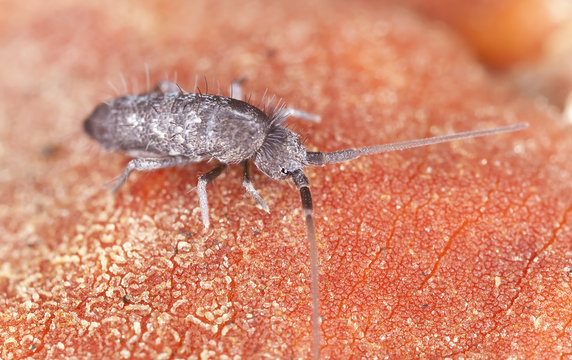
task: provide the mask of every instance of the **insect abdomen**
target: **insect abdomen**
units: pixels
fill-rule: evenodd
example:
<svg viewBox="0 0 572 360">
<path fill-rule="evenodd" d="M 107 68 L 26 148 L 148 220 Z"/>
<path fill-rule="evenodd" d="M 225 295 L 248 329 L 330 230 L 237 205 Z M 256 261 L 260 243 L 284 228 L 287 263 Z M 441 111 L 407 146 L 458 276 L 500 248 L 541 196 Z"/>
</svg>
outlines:
<svg viewBox="0 0 572 360">
<path fill-rule="evenodd" d="M 270 123 L 266 114 L 255 107 L 244 102 L 216 95 L 184 94 L 148 94 L 122 97 L 107 103 L 100 104 L 86 120 L 84 126 L 86 132 L 109 150 L 118 150 L 130 154 L 158 156 L 182 156 L 198 160 L 214 157 L 225 163 L 235 163 L 252 157 L 264 142 Z"/>
</svg>

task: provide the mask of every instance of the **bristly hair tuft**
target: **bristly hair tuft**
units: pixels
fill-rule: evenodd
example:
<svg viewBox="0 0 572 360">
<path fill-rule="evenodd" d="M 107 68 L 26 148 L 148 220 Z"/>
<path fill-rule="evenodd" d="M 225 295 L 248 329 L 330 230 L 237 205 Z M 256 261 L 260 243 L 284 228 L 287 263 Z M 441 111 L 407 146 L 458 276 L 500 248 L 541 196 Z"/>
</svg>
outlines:
<svg viewBox="0 0 572 360">
<path fill-rule="evenodd" d="M 288 135 L 289 130 L 283 126 L 279 126 L 279 124 L 273 124 L 273 125 L 268 133 L 262 146 L 259 150 L 259 152 L 263 153 L 264 157 L 269 158 L 275 158 L 277 154 L 275 153 L 279 147 L 283 144 L 284 140 Z"/>
<path fill-rule="evenodd" d="M 275 95 L 269 97 L 267 93 L 268 89 L 266 89 L 260 101 L 256 106 L 263 111 L 267 115 L 270 120 L 271 126 L 279 125 L 285 121 L 288 117 L 286 110 L 286 106 L 285 102 L 281 99 L 277 99 Z"/>
</svg>

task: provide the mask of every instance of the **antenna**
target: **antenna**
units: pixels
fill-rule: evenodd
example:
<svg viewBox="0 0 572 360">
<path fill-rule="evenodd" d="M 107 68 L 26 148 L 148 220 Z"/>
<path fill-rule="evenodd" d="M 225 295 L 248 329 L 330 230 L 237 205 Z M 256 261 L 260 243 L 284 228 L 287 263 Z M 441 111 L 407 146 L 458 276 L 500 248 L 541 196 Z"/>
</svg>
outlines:
<svg viewBox="0 0 572 360">
<path fill-rule="evenodd" d="M 527 123 L 482 130 L 463 132 L 453 134 L 393 143 L 369 146 L 357 149 L 351 148 L 329 153 L 315 152 L 307 152 L 307 160 L 309 164 L 321 166 L 330 163 L 342 162 L 354 159 L 364 155 L 370 155 L 412 148 L 465 139 L 484 136 L 506 132 L 511 132 L 523 129 L 529 126 Z"/>
</svg>

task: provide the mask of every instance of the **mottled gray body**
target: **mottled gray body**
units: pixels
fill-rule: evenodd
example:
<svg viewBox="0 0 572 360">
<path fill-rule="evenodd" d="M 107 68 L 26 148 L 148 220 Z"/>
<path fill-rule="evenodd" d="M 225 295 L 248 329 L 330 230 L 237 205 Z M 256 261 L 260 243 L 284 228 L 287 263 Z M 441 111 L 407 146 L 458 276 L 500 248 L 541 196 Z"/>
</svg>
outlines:
<svg viewBox="0 0 572 360">
<path fill-rule="evenodd" d="M 314 360 L 318 358 L 320 342 L 318 290 L 318 256 L 312 214 L 313 208 L 308 181 L 302 170 L 309 164 L 308 155 L 297 134 L 281 125 L 289 114 L 314 120 L 319 117 L 294 109 L 273 108 L 268 114 L 253 106 L 237 99 L 217 95 L 185 93 L 172 83 L 161 82 L 151 91 L 145 94 L 120 97 L 99 105 L 84 122 L 84 130 L 108 150 L 121 151 L 136 157 L 129 162 L 112 189 L 115 193 L 125 182 L 131 172 L 164 168 L 215 158 L 220 162 L 213 170 L 199 177 L 197 188 L 203 223 L 207 229 L 210 225 L 206 185 L 220 175 L 229 163 L 241 163 L 243 170 L 243 187 L 269 213 L 269 208 L 251 183 L 250 164 L 251 159 L 261 171 L 271 178 L 279 180 L 290 177 L 300 189 L 309 237 L 312 286 L 312 330 L 313 340 L 312 351 Z M 240 84 L 236 83 L 232 86 L 241 93 Z"/>
<path fill-rule="evenodd" d="M 312 359 L 319 360 L 320 344 L 320 314 L 318 276 L 318 253 L 313 216 L 313 206 L 308 180 L 303 171 L 305 166 L 340 162 L 374 154 L 523 129 L 528 124 L 522 124 L 492 129 L 473 131 L 429 138 L 354 149 L 347 149 L 331 153 L 307 152 L 296 134 L 280 125 L 290 113 L 311 119 L 316 116 L 293 109 L 272 111 L 268 114 L 245 102 L 224 96 L 184 93 L 175 84 L 164 82 L 158 84 L 153 91 L 140 95 L 124 96 L 99 105 L 84 123 L 85 131 L 108 150 L 122 151 L 139 158 L 130 161 L 113 188 L 113 192 L 117 191 L 133 170 L 150 170 L 186 164 L 212 158 L 217 158 L 220 162 L 214 169 L 200 177 L 197 187 L 203 222 L 208 229 L 209 221 L 206 185 L 220 175 L 228 163 L 241 163 L 243 167 L 243 185 L 248 193 L 268 212 L 268 207 L 252 185 L 250 177 L 250 159 L 264 173 L 274 179 L 291 178 L 300 191 L 309 243 L 312 293 Z"/>
<path fill-rule="evenodd" d="M 134 156 L 158 157 L 177 156 L 188 158 L 189 162 L 196 162 L 213 157 L 224 163 L 236 163 L 252 158 L 261 147 L 272 126 L 271 121 L 266 114 L 254 106 L 239 100 L 215 95 L 184 93 L 151 93 L 149 94 L 124 96 L 99 105 L 85 123 L 86 132 L 109 150 L 122 151 Z"/>
</svg>

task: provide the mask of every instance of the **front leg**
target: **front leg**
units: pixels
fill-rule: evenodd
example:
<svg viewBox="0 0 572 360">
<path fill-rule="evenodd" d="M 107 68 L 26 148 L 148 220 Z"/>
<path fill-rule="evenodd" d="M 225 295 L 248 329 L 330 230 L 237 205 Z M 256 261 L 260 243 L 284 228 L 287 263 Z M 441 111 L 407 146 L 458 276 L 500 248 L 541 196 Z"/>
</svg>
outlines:
<svg viewBox="0 0 572 360">
<path fill-rule="evenodd" d="M 186 164 L 192 162 L 190 159 L 182 157 L 168 157 L 164 158 L 137 158 L 130 161 L 114 185 L 111 192 L 115 194 L 119 189 L 126 181 L 131 172 L 135 170 L 141 171 L 145 171 L 158 169 L 177 166 Z"/>
<path fill-rule="evenodd" d="M 251 179 L 251 166 L 249 160 L 242 161 L 243 171 L 243 175 L 242 184 L 248 193 L 256 200 L 263 210 L 269 213 L 269 208 L 253 186 Z"/>
</svg>

